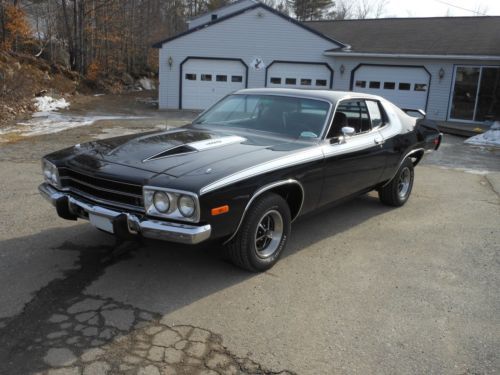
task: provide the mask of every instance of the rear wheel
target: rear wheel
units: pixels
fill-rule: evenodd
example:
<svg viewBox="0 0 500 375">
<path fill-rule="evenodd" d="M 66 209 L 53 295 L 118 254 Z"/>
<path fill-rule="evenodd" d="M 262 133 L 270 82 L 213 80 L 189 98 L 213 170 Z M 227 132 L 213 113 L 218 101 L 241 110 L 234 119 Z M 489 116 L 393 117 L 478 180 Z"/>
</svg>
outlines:
<svg viewBox="0 0 500 375">
<path fill-rule="evenodd" d="M 412 190 L 414 178 L 414 167 L 412 162 L 410 159 L 406 159 L 400 167 L 393 179 L 385 186 L 379 189 L 379 197 L 382 203 L 393 206 L 403 206 L 409 198 Z"/>
<path fill-rule="evenodd" d="M 237 234 L 226 247 L 226 251 L 229 257 L 234 264 L 249 271 L 256 272 L 264 271 L 271 268 L 278 260 L 288 240 L 291 226 L 291 216 L 289 207 L 285 200 L 279 195 L 272 193 L 267 193 L 255 201 L 248 211 Z"/>
</svg>

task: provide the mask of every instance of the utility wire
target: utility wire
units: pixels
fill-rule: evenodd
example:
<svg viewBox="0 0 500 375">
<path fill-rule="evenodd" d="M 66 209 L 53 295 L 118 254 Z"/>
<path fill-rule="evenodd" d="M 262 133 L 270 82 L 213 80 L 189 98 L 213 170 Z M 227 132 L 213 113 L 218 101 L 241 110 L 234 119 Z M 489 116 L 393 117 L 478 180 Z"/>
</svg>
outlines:
<svg viewBox="0 0 500 375">
<path fill-rule="evenodd" d="M 450 6 L 455 8 L 473 13 L 477 15 L 488 16 L 488 14 L 480 12 L 470 9 L 461 7 L 445 1 L 441 0 L 434 0 L 437 2 Z"/>
</svg>

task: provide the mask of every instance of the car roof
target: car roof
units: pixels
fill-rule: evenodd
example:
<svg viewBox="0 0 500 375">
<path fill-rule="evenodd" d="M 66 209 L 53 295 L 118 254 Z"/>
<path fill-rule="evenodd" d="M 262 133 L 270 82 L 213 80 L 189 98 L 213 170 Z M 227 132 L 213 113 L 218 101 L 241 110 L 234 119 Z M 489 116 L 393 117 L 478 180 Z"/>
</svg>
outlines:
<svg viewBox="0 0 500 375">
<path fill-rule="evenodd" d="M 274 95 L 293 96 L 314 99 L 320 99 L 329 101 L 335 103 L 341 100 L 353 98 L 363 98 L 381 100 L 381 97 L 369 94 L 346 91 L 322 90 L 300 89 L 276 88 L 260 88 L 258 89 L 242 89 L 235 92 L 234 94 L 263 95 Z"/>
</svg>

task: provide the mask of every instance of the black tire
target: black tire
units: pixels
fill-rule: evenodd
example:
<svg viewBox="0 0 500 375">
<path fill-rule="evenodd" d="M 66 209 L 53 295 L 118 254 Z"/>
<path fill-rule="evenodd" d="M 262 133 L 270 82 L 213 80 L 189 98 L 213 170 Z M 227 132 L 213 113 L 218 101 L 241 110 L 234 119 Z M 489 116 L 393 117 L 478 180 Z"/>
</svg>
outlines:
<svg viewBox="0 0 500 375">
<path fill-rule="evenodd" d="M 385 204 L 398 207 L 404 205 L 409 198 L 412 190 L 414 178 L 414 167 L 412 162 L 410 159 L 406 159 L 402 164 L 393 178 L 388 184 L 378 190 L 380 201 Z"/>
<path fill-rule="evenodd" d="M 291 215 L 289 207 L 285 200 L 279 195 L 272 193 L 266 193 L 255 201 L 248 210 L 240 228 L 237 234 L 226 246 L 226 253 L 233 264 L 246 270 L 253 272 L 261 272 L 269 269 L 275 265 L 281 255 L 288 241 L 291 227 Z M 272 235 L 281 231 L 280 237 L 276 236 L 273 239 Z M 267 231 L 263 231 L 267 224 L 268 228 Z M 264 237 L 257 241 L 257 237 Z"/>
</svg>

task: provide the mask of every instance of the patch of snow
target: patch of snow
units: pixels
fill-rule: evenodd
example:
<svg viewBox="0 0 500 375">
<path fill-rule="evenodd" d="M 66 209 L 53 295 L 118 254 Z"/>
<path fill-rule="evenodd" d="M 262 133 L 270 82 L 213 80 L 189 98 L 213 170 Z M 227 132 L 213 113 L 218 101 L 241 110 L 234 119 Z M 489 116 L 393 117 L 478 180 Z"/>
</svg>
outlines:
<svg viewBox="0 0 500 375">
<path fill-rule="evenodd" d="M 55 112 L 51 112 L 44 116 L 37 116 L 25 122 L 21 122 L 14 126 L 0 129 L 0 143 L 3 141 L 1 135 L 15 135 L 23 137 L 37 136 L 40 135 L 57 133 L 66 130 L 78 127 L 93 125 L 96 121 L 107 120 L 124 120 L 143 119 L 146 117 L 134 116 L 113 115 L 105 116 L 77 116 L 65 115 Z"/>
<path fill-rule="evenodd" d="M 92 95 L 95 97 L 105 96 L 104 95 L 106 94 L 100 93 Z"/>
<path fill-rule="evenodd" d="M 32 116 L 37 117 L 45 116 L 49 113 L 62 109 L 68 108 L 71 104 L 64 99 L 65 98 L 59 99 L 55 99 L 49 96 L 42 96 L 34 99 L 36 107 L 38 111 Z"/>
<path fill-rule="evenodd" d="M 500 122 L 496 121 L 491 126 L 489 130 L 481 134 L 471 137 L 464 141 L 464 143 L 477 146 L 487 146 L 500 147 Z"/>
<path fill-rule="evenodd" d="M 155 86 L 152 80 L 146 77 L 144 77 L 138 80 L 141 86 L 144 90 L 155 90 Z"/>
</svg>

